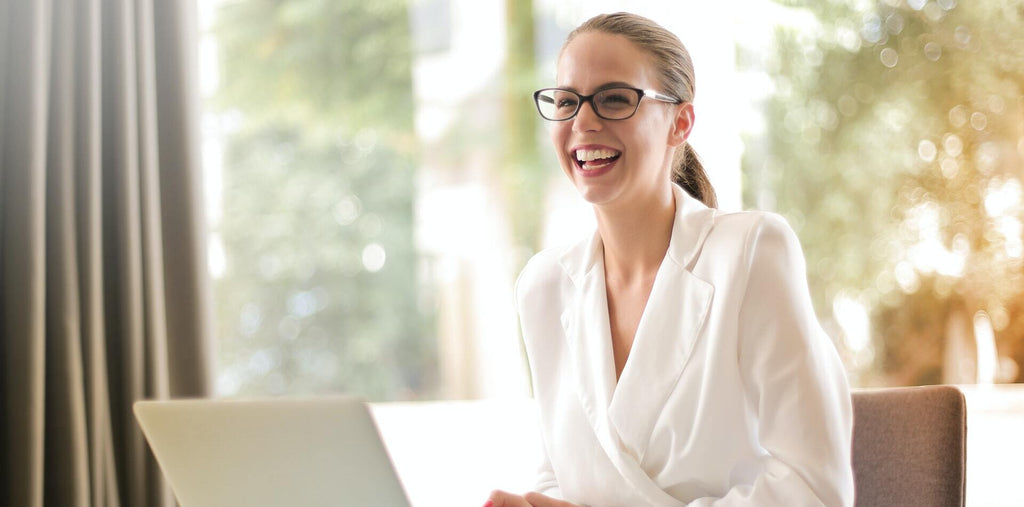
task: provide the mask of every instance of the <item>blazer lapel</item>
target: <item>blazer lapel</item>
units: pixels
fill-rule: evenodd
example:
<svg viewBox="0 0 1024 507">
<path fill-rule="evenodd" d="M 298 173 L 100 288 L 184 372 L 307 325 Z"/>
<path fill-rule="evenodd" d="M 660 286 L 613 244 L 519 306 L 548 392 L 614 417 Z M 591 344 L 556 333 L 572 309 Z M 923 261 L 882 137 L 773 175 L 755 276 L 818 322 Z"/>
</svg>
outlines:
<svg viewBox="0 0 1024 507">
<path fill-rule="evenodd" d="M 573 281 L 575 288 L 573 300 L 567 304 L 561 316 L 570 355 L 580 401 L 589 420 L 595 431 L 606 426 L 607 412 L 615 385 L 615 374 L 612 353 L 603 264 L 603 248 L 599 236 L 595 233 L 592 238 L 566 253 L 562 258 L 562 266 Z"/>
<path fill-rule="evenodd" d="M 625 445 L 638 460 L 642 462 L 654 423 L 660 415 L 666 400 L 675 387 L 697 341 L 699 331 L 708 313 L 713 292 L 712 286 L 674 264 L 663 264 L 654 285 L 646 308 L 639 324 L 626 366 L 620 378 L 609 407 L 609 419 Z"/>
<path fill-rule="evenodd" d="M 709 311 L 714 290 L 711 284 L 698 278 L 689 271 L 713 225 L 714 210 L 707 208 L 674 185 L 676 189 L 676 216 L 669 248 L 658 272 L 636 332 L 630 354 L 609 406 L 609 419 L 627 449 L 642 463 L 653 427 L 687 363 Z"/>
<path fill-rule="evenodd" d="M 598 442 L 619 474 L 646 503 L 653 506 L 678 507 L 684 505 L 666 493 L 647 475 L 636 458 L 622 442 L 607 414 L 616 386 L 603 268 L 603 249 L 597 234 L 590 241 L 571 250 L 562 257 L 562 265 L 575 284 L 573 300 L 568 303 L 561 317 L 569 350 L 579 400 Z"/>
<path fill-rule="evenodd" d="M 676 215 L 668 251 L 660 267 L 623 373 L 616 386 L 604 274 L 603 246 L 598 234 L 566 251 L 559 261 L 573 283 L 575 289 L 561 316 L 580 402 L 600 444 L 617 470 L 647 502 L 653 505 L 677 506 L 682 504 L 659 488 L 640 466 L 652 428 L 685 366 L 710 307 L 713 290 L 711 285 L 691 274 L 689 270 L 713 224 L 714 210 L 708 209 L 674 184 Z"/>
</svg>

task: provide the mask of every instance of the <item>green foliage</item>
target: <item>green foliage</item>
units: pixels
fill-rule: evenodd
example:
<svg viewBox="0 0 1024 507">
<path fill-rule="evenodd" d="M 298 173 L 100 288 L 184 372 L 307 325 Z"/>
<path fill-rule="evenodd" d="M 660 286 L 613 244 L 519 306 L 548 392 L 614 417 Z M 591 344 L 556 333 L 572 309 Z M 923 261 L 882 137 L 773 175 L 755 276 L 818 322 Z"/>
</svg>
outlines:
<svg viewBox="0 0 1024 507">
<path fill-rule="evenodd" d="M 1024 7 L 995 2 L 912 2 L 918 10 L 899 0 L 880 1 L 861 11 L 851 2 L 788 1 L 784 4 L 812 13 L 819 24 L 815 31 L 780 29 L 777 34 L 777 54 L 770 70 L 778 91 L 766 105 L 769 129 L 767 147 L 750 151 L 744 161 L 747 203 L 773 201 L 798 229 L 809 260 L 808 273 L 819 316 L 829 316 L 833 297 L 844 291 L 876 308 L 873 324 L 879 340 L 876 366 L 883 382 L 933 382 L 938 364 L 899 360 L 893 351 L 943 346 L 934 333 L 945 332 L 950 307 L 970 314 L 983 310 L 993 317 L 1001 353 L 1024 361 L 1024 352 L 1010 331 L 1023 316 L 1015 311 L 1024 290 L 1020 253 L 1013 254 L 1022 234 L 1012 226 L 1024 217 L 1019 198 L 998 215 L 986 209 L 984 202 L 992 189 L 1019 187 L 1024 157 L 1024 56 Z M 962 270 L 948 260 L 960 255 Z"/>
<path fill-rule="evenodd" d="M 411 54 L 405 1 L 248 0 L 225 4 L 218 12 L 214 34 L 220 50 L 220 86 L 212 105 L 232 128 L 226 139 L 224 162 L 223 219 L 216 231 L 224 244 L 227 270 L 217 282 L 219 357 L 226 390 L 240 394 L 350 392 L 376 400 L 432 396 L 436 388 L 436 355 L 430 318 L 422 308 L 413 240 L 414 150 L 412 127 Z"/>
<path fill-rule="evenodd" d="M 219 10 L 214 30 L 220 48 L 221 84 L 215 102 L 223 110 L 245 109 L 248 124 L 254 126 L 287 122 L 309 129 L 324 129 L 349 135 L 364 125 L 401 134 L 408 133 L 412 126 L 411 64 L 412 60 L 406 1 L 402 0 L 377 0 L 373 2 L 322 0 L 245 0 L 227 4 Z"/>
<path fill-rule="evenodd" d="M 506 2 L 507 33 L 506 44 L 508 59 L 505 70 L 504 123 L 504 140 L 501 184 L 505 191 L 510 217 L 513 240 L 522 253 L 517 260 L 517 271 L 533 253 L 539 250 L 544 208 L 543 204 L 544 190 L 550 173 L 541 161 L 538 140 L 538 118 L 532 103 L 532 92 L 538 88 L 533 7 L 533 0 Z"/>
</svg>

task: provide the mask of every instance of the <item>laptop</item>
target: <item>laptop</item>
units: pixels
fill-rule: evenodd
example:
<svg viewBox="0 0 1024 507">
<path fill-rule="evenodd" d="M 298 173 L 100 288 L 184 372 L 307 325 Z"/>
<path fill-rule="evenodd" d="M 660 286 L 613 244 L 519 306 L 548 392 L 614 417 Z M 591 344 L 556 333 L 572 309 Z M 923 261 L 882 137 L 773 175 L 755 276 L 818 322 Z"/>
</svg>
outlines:
<svg viewBox="0 0 1024 507">
<path fill-rule="evenodd" d="M 409 507 L 409 502 L 394 469 L 366 403 L 355 396 L 304 399 L 139 401 L 134 404 L 135 415 L 165 476 L 182 507 L 233 506 L 355 506 Z"/>
</svg>

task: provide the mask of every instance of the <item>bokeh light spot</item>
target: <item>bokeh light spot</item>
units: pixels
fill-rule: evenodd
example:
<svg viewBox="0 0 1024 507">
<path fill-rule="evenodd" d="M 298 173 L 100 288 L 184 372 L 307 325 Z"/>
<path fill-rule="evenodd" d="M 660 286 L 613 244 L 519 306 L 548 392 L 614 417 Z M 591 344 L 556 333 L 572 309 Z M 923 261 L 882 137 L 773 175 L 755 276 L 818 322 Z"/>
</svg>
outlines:
<svg viewBox="0 0 1024 507">
<path fill-rule="evenodd" d="M 934 143 L 929 140 L 921 140 L 918 145 L 917 152 L 920 159 L 926 162 L 930 162 L 934 161 L 937 153 L 937 149 Z"/>
<path fill-rule="evenodd" d="M 897 52 L 892 48 L 883 48 L 880 53 L 880 59 L 883 65 L 889 68 L 893 68 L 897 65 L 899 57 Z"/>
<path fill-rule="evenodd" d="M 375 243 L 371 243 L 364 248 L 362 254 L 362 260 L 364 268 L 371 273 L 380 271 L 386 263 L 386 250 L 379 244 Z"/>
<path fill-rule="evenodd" d="M 949 133 L 944 136 L 943 141 L 943 148 L 948 155 L 952 157 L 957 157 L 962 153 L 963 145 L 962 140 L 955 134 Z"/>
<path fill-rule="evenodd" d="M 985 114 L 980 112 L 976 112 L 971 115 L 970 119 L 970 123 L 973 128 L 978 131 L 984 130 L 987 125 L 987 118 Z"/>
<path fill-rule="evenodd" d="M 957 128 L 964 126 L 968 119 L 967 111 L 965 107 L 961 105 L 958 105 L 950 109 L 949 116 L 949 120 L 951 125 Z"/>
</svg>

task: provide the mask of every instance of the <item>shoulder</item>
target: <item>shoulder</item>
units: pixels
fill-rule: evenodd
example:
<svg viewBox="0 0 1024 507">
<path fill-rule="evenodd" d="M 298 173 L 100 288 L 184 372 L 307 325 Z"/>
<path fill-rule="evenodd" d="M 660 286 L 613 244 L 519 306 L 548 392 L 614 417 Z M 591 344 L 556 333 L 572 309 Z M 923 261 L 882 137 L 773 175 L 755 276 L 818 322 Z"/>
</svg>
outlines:
<svg viewBox="0 0 1024 507">
<path fill-rule="evenodd" d="M 729 235 L 735 238 L 740 237 L 746 240 L 765 234 L 772 236 L 796 236 L 785 218 L 776 213 L 764 211 L 752 210 L 723 213 L 717 213 L 715 217 L 715 225 L 713 231 L 720 235 Z"/>
<path fill-rule="evenodd" d="M 524 290 L 532 290 L 538 285 L 549 283 L 554 279 L 564 275 L 564 272 L 560 264 L 559 259 L 566 249 L 565 247 L 560 247 L 556 248 L 548 248 L 537 253 L 530 258 L 519 274 L 516 285 L 518 293 Z"/>
<path fill-rule="evenodd" d="M 721 252 L 728 251 L 741 253 L 748 266 L 758 257 L 769 255 L 779 255 L 786 258 L 796 255 L 802 258 L 800 244 L 796 234 L 785 218 L 776 213 L 761 211 L 742 211 L 716 214 L 714 226 L 709 234 L 706 247 L 713 252 Z"/>
<path fill-rule="evenodd" d="M 560 261 L 564 254 L 570 250 L 574 245 L 549 248 L 540 251 L 531 258 L 520 272 L 515 285 L 515 296 L 518 307 L 523 308 L 526 301 L 558 293 L 557 289 L 568 277 Z"/>
</svg>

